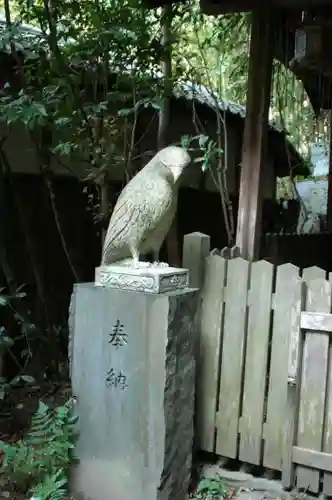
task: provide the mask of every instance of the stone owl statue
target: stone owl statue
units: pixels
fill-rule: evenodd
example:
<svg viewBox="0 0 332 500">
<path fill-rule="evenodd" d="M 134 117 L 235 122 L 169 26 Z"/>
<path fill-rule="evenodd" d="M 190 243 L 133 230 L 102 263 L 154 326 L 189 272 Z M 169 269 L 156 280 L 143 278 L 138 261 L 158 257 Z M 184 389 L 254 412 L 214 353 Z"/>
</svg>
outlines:
<svg viewBox="0 0 332 500">
<path fill-rule="evenodd" d="M 136 174 L 125 187 L 121 193 L 114 208 L 109 224 L 103 247 L 101 265 L 128 265 L 136 268 L 151 265 L 140 261 L 140 255 L 152 252 L 156 266 L 159 264 L 159 251 L 170 228 L 177 208 L 178 190 L 181 176 L 186 167 L 190 164 L 191 159 L 186 149 L 175 146 L 168 146 L 158 152 L 141 171 Z"/>
</svg>

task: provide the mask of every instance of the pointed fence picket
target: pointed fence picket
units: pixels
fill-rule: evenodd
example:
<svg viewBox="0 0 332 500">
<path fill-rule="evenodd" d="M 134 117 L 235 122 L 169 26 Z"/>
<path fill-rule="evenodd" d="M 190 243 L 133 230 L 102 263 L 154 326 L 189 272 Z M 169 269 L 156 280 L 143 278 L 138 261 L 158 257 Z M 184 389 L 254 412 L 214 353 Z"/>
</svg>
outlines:
<svg viewBox="0 0 332 500">
<path fill-rule="evenodd" d="M 248 325 L 246 339 L 246 348 L 242 403 L 242 413 L 240 421 L 240 442 L 239 457 L 241 461 L 259 465 L 261 461 L 263 420 L 265 408 L 265 392 L 267 377 L 267 365 L 269 342 L 273 277 L 273 265 L 267 262 L 262 261 L 254 263 L 251 267 L 251 274 L 248 295 Z"/>
<path fill-rule="evenodd" d="M 264 260 L 251 264 L 240 257 L 237 247 L 208 255 L 207 237 L 197 232 L 185 237 L 184 258 L 201 293 L 198 320 L 199 339 L 197 389 L 197 440 L 201 449 L 251 464 L 264 466 L 281 472 L 284 487 L 293 487 L 295 479 L 298 487 L 319 493 L 322 478 L 322 492 L 332 496 L 332 350 L 330 338 L 332 334 L 331 293 L 332 276 L 327 281 L 325 271 L 315 267 L 303 270 L 302 277 L 297 266 L 286 264 L 276 267 Z"/>
<path fill-rule="evenodd" d="M 247 294 L 249 275 L 249 263 L 241 258 L 236 258 L 228 261 L 227 282 L 223 330 L 219 398 L 219 402 L 216 419 L 216 453 L 231 458 L 237 458 L 237 447 L 241 402 L 243 365 L 247 316 Z"/>
<path fill-rule="evenodd" d="M 197 387 L 197 429 L 198 433 L 197 440 L 200 448 L 206 451 L 213 452 L 215 444 L 215 423 L 217 403 L 217 395 L 219 384 L 219 359 L 222 325 L 224 306 L 224 285 L 227 269 L 228 260 L 216 255 L 207 258 L 202 291 L 201 314 L 200 340 L 198 366 L 199 373 Z"/>
<path fill-rule="evenodd" d="M 290 345 L 292 345 L 291 363 L 297 358 L 297 349 L 300 330 L 300 314 L 302 290 L 302 281 L 299 277 L 299 269 L 290 263 L 278 267 L 276 275 L 276 287 L 274 295 L 273 307 L 274 311 L 272 330 L 271 349 L 266 422 L 264 428 L 265 445 L 263 462 L 266 467 L 276 470 L 281 470 L 283 453 L 286 445 L 285 438 L 285 414 L 287 410 L 287 400 L 288 380 L 289 376 L 295 378 L 294 374 L 289 373 L 289 367 L 290 361 L 289 357 Z"/>
</svg>

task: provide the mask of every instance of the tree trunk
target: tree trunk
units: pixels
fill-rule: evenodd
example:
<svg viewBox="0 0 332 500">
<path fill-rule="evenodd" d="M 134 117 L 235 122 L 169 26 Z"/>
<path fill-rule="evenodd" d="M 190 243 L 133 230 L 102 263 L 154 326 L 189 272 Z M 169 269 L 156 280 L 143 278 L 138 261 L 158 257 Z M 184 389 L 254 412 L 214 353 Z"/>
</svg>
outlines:
<svg viewBox="0 0 332 500">
<path fill-rule="evenodd" d="M 1 158 L 1 162 L 8 177 L 19 217 L 22 229 L 33 271 L 37 288 L 39 299 L 43 307 L 46 321 L 46 326 L 51 332 L 52 324 L 51 317 L 48 306 L 46 293 L 39 264 L 36 245 L 33 237 L 30 233 L 29 224 L 27 220 L 25 207 L 23 205 L 14 183 L 10 165 L 5 152 L 1 148 L 0 154 Z"/>
<path fill-rule="evenodd" d="M 171 37 L 172 9 L 172 5 L 168 5 L 163 8 L 161 23 L 163 36 L 162 41 L 164 48 L 164 56 L 161 62 L 161 67 L 164 77 L 164 95 L 163 106 L 159 113 L 159 121 L 157 145 L 158 151 L 167 145 L 167 135 L 170 125 L 170 109 L 172 90 L 172 84 L 171 80 L 172 74 L 172 70 Z M 180 256 L 177 233 L 177 216 L 175 216 L 174 220 L 166 239 L 166 243 L 168 260 L 170 265 L 178 267 L 180 266 Z"/>
<path fill-rule="evenodd" d="M 72 252 L 63 232 L 59 213 L 56 204 L 56 196 L 53 184 L 51 165 L 51 156 L 50 149 L 52 145 L 52 127 L 43 127 L 38 134 L 31 133 L 30 135 L 33 143 L 34 143 L 38 159 L 39 159 L 39 166 L 47 191 L 54 220 L 64 253 L 72 273 L 76 282 L 81 281 L 79 272 L 77 269 L 72 256 Z"/>
</svg>

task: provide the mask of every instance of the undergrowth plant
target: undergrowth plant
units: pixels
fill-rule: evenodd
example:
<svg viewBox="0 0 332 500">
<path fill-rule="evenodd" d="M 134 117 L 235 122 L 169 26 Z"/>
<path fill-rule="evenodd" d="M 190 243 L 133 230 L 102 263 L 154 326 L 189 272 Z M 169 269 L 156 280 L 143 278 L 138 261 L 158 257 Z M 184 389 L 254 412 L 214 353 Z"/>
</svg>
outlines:
<svg viewBox="0 0 332 500">
<path fill-rule="evenodd" d="M 26 293 L 22 291 L 23 285 L 10 294 L 4 293 L 5 288 L 0 288 L 0 309 L 4 309 L 14 320 L 14 324 L 19 327 L 19 335 L 15 334 L 2 325 L 0 327 L 0 401 L 4 399 L 9 393 L 12 388 L 18 385 L 26 384 L 30 384 L 34 382 L 34 378 L 28 375 L 26 372 L 27 367 L 31 359 L 30 338 L 30 334 L 36 330 L 35 326 L 32 322 L 29 316 L 30 312 L 22 308 L 22 299 L 26 298 Z M 5 377 L 4 362 L 4 358 L 7 351 L 17 368 L 17 375 L 9 380 Z M 17 359 L 12 349 L 16 341 L 24 339 L 24 347 L 20 353 L 20 359 Z"/>
<path fill-rule="evenodd" d="M 27 493 L 40 500 L 61 500 L 65 498 L 67 490 L 69 467 L 75 461 L 72 451 L 75 445 L 77 417 L 72 416 L 72 398 L 67 403 L 52 410 L 41 401 L 37 410 L 32 419 L 31 425 L 26 437 L 10 445 L 0 441 L 0 449 L 3 453 L 0 473 L 17 492 Z"/>
<path fill-rule="evenodd" d="M 227 497 L 228 489 L 222 477 L 218 476 L 211 478 L 203 476 L 199 483 L 196 491 L 193 498 L 197 499 L 212 500 L 221 500 Z"/>
</svg>

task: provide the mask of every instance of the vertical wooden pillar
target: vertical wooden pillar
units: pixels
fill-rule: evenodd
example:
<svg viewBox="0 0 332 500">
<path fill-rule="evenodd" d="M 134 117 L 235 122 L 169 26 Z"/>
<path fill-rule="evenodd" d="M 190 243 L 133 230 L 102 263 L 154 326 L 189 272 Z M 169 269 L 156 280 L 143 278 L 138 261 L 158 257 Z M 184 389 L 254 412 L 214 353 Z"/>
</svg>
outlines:
<svg viewBox="0 0 332 500">
<path fill-rule="evenodd" d="M 267 167 L 266 151 L 268 119 L 272 73 L 273 49 L 272 14 L 267 1 L 262 0 L 259 5 L 252 14 L 252 24 L 246 112 L 244 131 L 238 214 L 236 244 L 240 249 L 241 256 L 246 259 L 253 260 L 259 258 L 259 251 L 261 230 L 263 169 Z"/>
<path fill-rule="evenodd" d="M 328 186 L 327 207 L 327 228 L 329 232 L 332 232 L 332 110 L 330 113 L 330 133 L 329 138 L 330 136 L 329 145 L 329 161 L 328 182 Z"/>
</svg>

